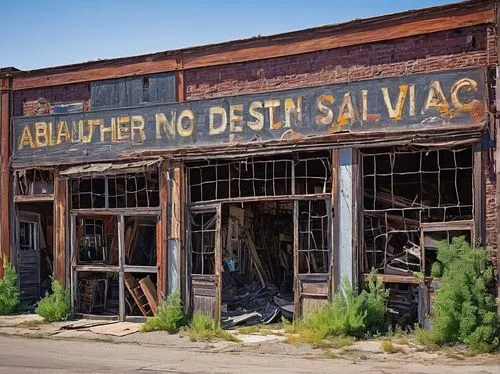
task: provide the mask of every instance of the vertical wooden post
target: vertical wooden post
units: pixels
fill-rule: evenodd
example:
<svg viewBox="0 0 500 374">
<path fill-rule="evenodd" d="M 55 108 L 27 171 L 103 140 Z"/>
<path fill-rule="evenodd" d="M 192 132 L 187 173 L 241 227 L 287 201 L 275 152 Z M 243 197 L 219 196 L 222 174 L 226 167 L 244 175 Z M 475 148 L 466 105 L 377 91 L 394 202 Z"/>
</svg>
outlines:
<svg viewBox="0 0 500 374">
<path fill-rule="evenodd" d="M 119 320 L 124 322 L 125 318 L 125 295 L 124 274 L 125 256 L 124 252 L 125 240 L 125 220 L 123 215 L 118 215 L 118 246 L 119 268 Z"/>
<path fill-rule="evenodd" d="M 10 145 L 10 106 L 12 86 L 12 78 L 8 75 L 0 78 L 0 137 L 1 141 L 0 150 L 0 276 L 3 276 L 3 263 L 11 263 L 10 221 L 10 178 L 9 167 Z"/>
<path fill-rule="evenodd" d="M 168 207 L 168 185 L 169 181 L 167 180 L 168 166 L 168 161 L 163 161 L 160 166 L 159 173 L 160 195 L 159 194 L 161 213 L 156 226 L 156 234 L 157 238 L 156 243 L 158 275 L 157 282 L 157 287 L 158 301 L 166 298 L 168 291 L 168 268 L 169 270 L 168 261 L 167 241 L 168 233 L 167 225 Z"/>
<path fill-rule="evenodd" d="M 333 223 L 332 236 L 333 234 L 332 242 L 333 250 L 332 257 L 333 265 L 331 265 L 331 270 L 333 273 L 331 276 L 331 289 L 330 296 L 335 291 L 339 283 L 339 274 L 340 270 L 339 259 L 340 259 L 339 252 L 339 212 L 338 195 L 339 173 L 339 149 L 332 149 L 332 186 L 331 197 L 333 213 Z"/>
<path fill-rule="evenodd" d="M 499 257 L 500 251 L 500 188 L 500 138 L 499 134 L 500 128 L 500 120 L 499 116 L 500 112 L 500 40 L 500 1 L 496 0 L 495 3 L 496 25 L 496 46 L 497 58 L 495 90 L 495 107 L 496 111 L 495 120 L 495 126 L 496 146 L 495 153 L 496 163 L 495 167 L 496 185 L 496 227 L 497 231 L 496 246 L 496 261 L 497 277 L 496 281 L 497 285 L 497 297 L 500 297 L 500 261 Z M 500 303 L 497 303 L 497 316 L 500 316 Z"/>
<path fill-rule="evenodd" d="M 54 187 L 55 197 L 53 210 L 54 212 L 54 247 L 53 266 L 55 278 L 62 284 L 66 284 L 66 250 L 67 210 L 67 179 L 59 178 L 56 171 L 55 173 L 54 178 Z"/>
<path fill-rule="evenodd" d="M 300 318 L 302 309 L 301 306 L 300 294 L 299 267 L 299 201 L 294 199 L 293 204 L 293 279 L 294 301 L 294 319 L 297 320 Z M 292 177 L 292 183 L 294 183 L 294 179 Z"/>
</svg>

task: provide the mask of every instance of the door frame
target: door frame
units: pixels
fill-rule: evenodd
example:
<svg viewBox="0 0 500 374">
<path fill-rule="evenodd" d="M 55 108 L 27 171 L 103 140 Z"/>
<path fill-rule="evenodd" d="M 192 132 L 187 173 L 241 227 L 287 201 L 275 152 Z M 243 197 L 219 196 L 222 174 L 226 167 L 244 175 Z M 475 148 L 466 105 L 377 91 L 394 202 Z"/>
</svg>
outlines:
<svg viewBox="0 0 500 374">
<path fill-rule="evenodd" d="M 215 289 L 215 302 L 212 316 L 218 325 L 220 324 L 221 318 L 222 284 L 222 246 L 221 236 L 222 214 L 222 203 L 217 203 L 213 204 L 208 204 L 201 206 L 192 206 L 187 211 L 188 218 L 193 213 L 215 213 L 215 227 L 214 250 L 214 274 L 192 274 L 192 249 L 191 226 L 191 219 L 186 220 L 188 223 L 186 229 L 187 252 L 186 257 L 186 267 L 188 278 L 188 288 L 186 304 L 191 312 L 196 312 L 194 303 L 195 295 L 193 294 L 194 290 L 192 282 L 194 277 L 199 278 L 206 276 L 206 278 L 213 278 Z"/>
<path fill-rule="evenodd" d="M 19 239 L 20 229 L 20 223 L 23 222 L 31 223 L 35 224 L 36 230 L 35 228 L 36 233 L 34 237 L 36 241 L 35 245 L 36 251 L 38 254 L 37 261 L 38 283 L 38 294 L 37 299 L 41 298 L 40 297 L 41 284 L 40 273 L 41 269 L 40 268 L 41 264 L 40 251 L 40 227 L 41 229 L 40 220 L 40 215 L 39 213 L 16 209 L 16 218 L 14 240 L 15 245 L 14 249 L 13 264 L 18 274 L 17 281 L 18 287 L 22 293 L 21 287 L 20 264 L 19 260 L 20 250 L 20 243 Z"/>
</svg>

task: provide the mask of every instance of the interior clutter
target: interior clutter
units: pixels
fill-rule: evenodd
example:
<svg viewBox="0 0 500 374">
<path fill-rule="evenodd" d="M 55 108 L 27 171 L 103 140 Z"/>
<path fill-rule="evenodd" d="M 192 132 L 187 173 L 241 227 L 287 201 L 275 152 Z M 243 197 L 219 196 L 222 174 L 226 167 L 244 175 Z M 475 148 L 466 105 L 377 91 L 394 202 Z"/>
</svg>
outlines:
<svg viewBox="0 0 500 374">
<path fill-rule="evenodd" d="M 119 314 L 119 274 L 116 269 L 119 263 L 118 236 L 117 216 L 95 216 L 91 217 L 77 217 L 78 264 L 83 266 L 82 271 L 78 271 L 77 302 L 77 313 L 88 314 L 115 315 Z M 158 311 L 157 285 L 157 273 L 140 272 L 141 267 L 156 267 L 156 217 L 125 217 L 124 246 L 124 261 L 125 265 L 135 266 L 137 270 L 124 273 L 126 315 L 133 316 L 152 316 Z M 110 267 L 110 271 L 85 271 L 85 265 L 90 266 Z"/>
<path fill-rule="evenodd" d="M 418 150 L 396 148 L 377 150 L 365 150 L 363 154 L 364 245 L 362 255 L 363 270 L 366 274 L 374 267 L 379 274 L 411 277 L 419 273 L 421 277 L 429 277 L 432 266 L 436 260 L 437 242 L 443 239 L 450 241 L 455 236 L 463 236 L 470 242 L 473 218 L 473 153 L 471 147 L 460 149 Z M 426 312 L 422 306 L 427 306 L 429 298 L 427 286 L 423 284 L 391 283 L 385 283 L 391 290 L 389 308 L 396 322 L 401 326 L 410 325 L 418 321 L 422 324 Z"/>
</svg>

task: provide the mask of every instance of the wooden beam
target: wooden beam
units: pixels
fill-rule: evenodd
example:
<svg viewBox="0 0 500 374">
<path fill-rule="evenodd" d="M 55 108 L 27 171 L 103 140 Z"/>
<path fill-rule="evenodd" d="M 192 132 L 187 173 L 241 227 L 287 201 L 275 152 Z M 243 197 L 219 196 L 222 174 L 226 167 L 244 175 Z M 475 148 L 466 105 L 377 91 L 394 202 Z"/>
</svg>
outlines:
<svg viewBox="0 0 500 374">
<path fill-rule="evenodd" d="M 157 260 L 157 266 L 158 270 L 157 277 L 157 297 L 159 301 L 166 298 L 168 291 L 168 234 L 167 236 L 168 195 L 167 191 L 169 181 L 167 180 L 168 166 L 168 161 L 163 161 L 160 167 L 160 172 L 159 177 L 160 181 L 160 202 L 161 214 L 156 226 Z"/>
<path fill-rule="evenodd" d="M 3 276 L 3 264 L 7 263 L 11 263 L 10 219 L 10 170 L 9 166 L 10 146 L 10 114 L 12 86 L 12 79 L 8 76 L 0 79 L 0 136 L 1 141 L 0 150 L 0 228 L 0 276 Z"/>
<path fill-rule="evenodd" d="M 417 14 L 404 17 L 389 16 L 377 21 L 365 20 L 328 27 L 305 30 L 293 33 L 193 48 L 162 53 L 159 58 L 155 55 L 140 56 L 123 60 L 119 59 L 36 71 L 17 74 L 13 84 L 14 90 L 19 90 L 123 77 L 199 68 L 287 56 L 395 39 L 495 22 L 494 8 L 488 3 L 477 4 L 476 9 L 451 9 L 447 12 L 443 11 L 416 20 Z"/>
<path fill-rule="evenodd" d="M 53 258 L 54 264 L 53 266 L 55 278 L 62 284 L 66 284 L 66 247 L 67 239 L 66 241 L 67 219 L 67 180 L 60 178 L 56 175 L 54 177 L 55 197 L 53 209 L 54 211 L 54 254 Z"/>
</svg>

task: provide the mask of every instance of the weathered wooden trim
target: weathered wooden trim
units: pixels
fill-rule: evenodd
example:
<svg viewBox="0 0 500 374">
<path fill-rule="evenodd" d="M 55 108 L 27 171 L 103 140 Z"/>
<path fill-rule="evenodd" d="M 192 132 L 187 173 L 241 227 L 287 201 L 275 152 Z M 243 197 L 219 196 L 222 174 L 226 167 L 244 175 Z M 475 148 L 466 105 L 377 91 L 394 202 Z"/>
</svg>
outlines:
<svg viewBox="0 0 500 374">
<path fill-rule="evenodd" d="M 43 195 L 39 194 L 41 195 L 15 195 L 13 198 L 14 203 L 33 202 L 50 202 L 55 200 L 56 196 L 55 194 L 47 194 Z"/>
<path fill-rule="evenodd" d="M 119 317 L 120 321 L 124 321 L 126 316 L 125 305 L 125 290 L 124 277 L 125 255 L 124 251 L 125 243 L 125 220 L 123 215 L 120 215 L 118 221 L 118 252 L 119 264 L 118 268 L 119 274 Z"/>
<path fill-rule="evenodd" d="M 96 264 L 86 265 L 88 264 L 83 264 L 81 265 L 74 265 L 73 267 L 76 272 L 119 272 L 120 268 L 120 266 L 112 265 Z"/>
<path fill-rule="evenodd" d="M 339 159 L 340 161 L 339 153 L 339 149 L 332 149 L 332 187 L 331 196 L 333 215 L 332 246 L 333 244 L 331 279 L 330 285 L 331 292 L 329 293 L 333 296 L 333 292 L 337 289 L 339 282 L 339 273 L 340 269 L 339 258 L 340 260 L 339 251 L 340 253 L 339 242 L 340 225 L 339 218 L 339 193 L 338 189 L 339 183 Z"/>
<path fill-rule="evenodd" d="M 474 2 L 474 4 L 455 4 L 434 9 L 409 12 L 363 20 L 357 20 L 342 24 L 300 31 L 261 38 L 256 38 L 166 52 L 159 54 L 74 65 L 29 72 L 18 72 L 13 84 L 15 90 L 52 86 L 123 77 L 133 76 L 243 62 L 286 56 L 394 39 L 483 24 L 493 23 L 495 19 L 494 9 L 491 2 Z"/>
<path fill-rule="evenodd" d="M 161 213 L 156 225 L 157 263 L 158 274 L 157 277 L 157 287 L 158 301 L 166 298 L 168 291 L 168 273 L 169 269 L 168 254 L 168 206 L 169 208 L 168 199 L 169 199 L 168 192 L 168 184 L 169 182 L 167 178 L 168 170 L 168 161 L 163 161 L 160 167 L 159 175 L 160 191 L 160 203 Z"/>
<path fill-rule="evenodd" d="M 222 227 L 222 207 L 220 203 L 216 210 L 216 219 L 215 242 L 215 280 L 216 294 L 215 301 L 216 299 L 214 315 L 217 325 L 221 324 L 222 296 L 222 237 L 221 239 L 222 233 L 221 229 Z"/>
<path fill-rule="evenodd" d="M 124 265 L 124 272 L 127 273 L 158 273 L 158 277 L 160 273 L 160 271 L 159 267 L 155 266 L 149 266 L 129 265 Z"/>
<path fill-rule="evenodd" d="M 67 219 L 67 203 L 68 199 L 67 188 L 67 180 L 59 178 L 55 174 L 54 183 L 54 191 L 55 189 L 53 210 L 54 218 L 54 266 L 53 266 L 55 278 L 63 284 L 66 282 L 66 266 L 67 262 L 66 255 L 66 247 L 67 239 L 66 241 Z"/>
<path fill-rule="evenodd" d="M 412 284 L 418 284 L 422 283 L 422 281 L 410 275 L 397 275 L 383 274 L 379 274 L 376 276 L 378 281 L 379 280 L 380 280 L 385 283 L 391 283 Z M 364 273 L 362 278 L 366 281 L 370 279 L 370 274 Z"/>
<path fill-rule="evenodd" d="M 420 223 L 420 228 L 428 232 L 435 231 L 458 230 L 469 230 L 467 229 L 474 230 L 475 220 L 464 220 L 462 221 L 438 222 L 424 222 Z"/>
<path fill-rule="evenodd" d="M 186 91 L 184 77 L 184 70 L 180 70 L 176 72 L 176 97 L 178 102 L 184 102 L 186 99 Z"/>
<path fill-rule="evenodd" d="M 318 193 L 320 194 L 300 195 L 287 195 L 265 196 L 255 196 L 232 198 L 231 199 L 215 200 L 204 202 L 198 202 L 190 204 L 190 209 L 205 210 L 208 206 L 212 206 L 220 202 L 227 204 L 234 203 L 256 202 L 273 201 L 289 201 L 298 200 L 302 201 L 315 200 L 329 200 L 331 197 L 331 193 Z M 295 187 L 292 183 L 292 189 Z M 293 168 L 292 171 L 293 174 Z"/>
<path fill-rule="evenodd" d="M 475 222 L 472 233 L 471 241 L 474 246 L 480 246 L 486 242 L 485 217 L 485 184 L 483 172 L 483 163 L 484 153 L 481 144 L 476 144 L 473 148 L 473 206 L 474 222 Z"/>
<path fill-rule="evenodd" d="M 72 215 L 73 214 L 81 216 L 107 216 L 111 215 L 113 216 L 117 215 L 132 216 L 161 216 L 161 208 L 154 208 L 114 208 L 104 209 L 106 208 L 98 209 L 73 209 L 70 211 Z"/>
<path fill-rule="evenodd" d="M 8 76 L 0 78 L 0 133 L 1 137 L 0 154 L 0 221 L 1 225 L 0 232 L 0 276 L 3 276 L 3 263 L 11 263 L 12 260 L 10 231 L 11 227 L 10 206 L 10 172 L 9 167 L 10 145 L 10 114 L 12 91 L 12 79 Z"/>
<path fill-rule="evenodd" d="M 294 319 L 298 320 L 301 315 L 300 283 L 299 276 L 299 260 L 298 256 L 299 252 L 299 204 L 298 200 L 294 200 L 293 205 L 293 265 L 293 275 L 294 309 Z"/>
</svg>

